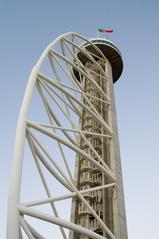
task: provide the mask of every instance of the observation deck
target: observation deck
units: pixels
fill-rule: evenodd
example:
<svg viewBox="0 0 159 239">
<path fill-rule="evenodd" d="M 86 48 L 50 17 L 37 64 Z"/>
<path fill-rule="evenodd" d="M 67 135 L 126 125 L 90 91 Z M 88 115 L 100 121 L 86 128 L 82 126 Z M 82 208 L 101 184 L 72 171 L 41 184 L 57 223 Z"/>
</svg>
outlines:
<svg viewBox="0 0 159 239">
<path fill-rule="evenodd" d="M 93 44 L 99 48 L 111 64 L 112 68 L 113 82 L 114 83 L 118 80 L 122 72 L 123 68 L 123 63 L 122 56 L 119 50 L 114 43 L 107 39 L 101 38 L 94 38 L 89 40 L 91 43 L 85 42 L 81 47 L 81 49 L 84 48 L 88 51 L 92 53 L 92 57 L 96 60 L 99 58 L 97 57 L 102 57 L 101 55 L 93 45 Z M 78 51 L 77 54 L 78 59 L 85 65 L 87 61 L 88 63 L 90 60 L 82 51 Z M 79 74 L 74 68 L 73 71 L 77 79 L 79 79 Z"/>
</svg>

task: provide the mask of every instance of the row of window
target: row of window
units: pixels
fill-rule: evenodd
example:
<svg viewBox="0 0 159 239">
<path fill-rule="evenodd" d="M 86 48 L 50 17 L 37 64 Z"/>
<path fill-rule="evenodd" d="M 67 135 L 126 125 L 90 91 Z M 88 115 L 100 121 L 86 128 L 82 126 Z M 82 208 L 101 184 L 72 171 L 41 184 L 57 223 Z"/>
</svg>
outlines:
<svg viewBox="0 0 159 239">
<path fill-rule="evenodd" d="M 97 104 L 94 104 L 91 102 L 93 105 L 93 106 L 97 112 L 101 114 L 101 106 L 102 104 L 99 105 L 98 101 Z M 85 102 L 85 105 L 89 107 L 90 107 L 89 103 L 87 102 Z"/>
<path fill-rule="evenodd" d="M 98 172 L 99 174 L 100 170 L 100 169 L 93 164 L 91 164 L 88 160 L 88 163 L 82 163 L 81 166 L 81 173 L 84 172 L 88 172 L 93 173 Z"/>
<path fill-rule="evenodd" d="M 84 152 L 93 157 L 96 157 L 95 153 L 89 148 L 91 147 L 84 147 L 83 150 Z M 95 151 L 100 155 L 101 155 L 101 151 L 100 147 Z M 90 138 L 88 138 L 86 139 L 90 141 Z M 85 142 L 82 142 L 82 144 L 83 146 Z M 82 147 L 81 146 L 81 148 L 82 148 Z"/>
<path fill-rule="evenodd" d="M 95 87 L 92 83 L 91 81 L 87 80 L 85 83 L 86 88 L 87 87 L 91 87 L 89 88 L 94 87 Z M 99 80 L 99 76 L 97 76 L 96 75 L 95 80 L 97 79 L 97 81 L 99 81 L 98 78 Z M 93 76 L 93 71 L 92 74 Z M 90 71 L 90 73 L 91 73 L 91 72 Z M 99 82 L 97 82 L 97 83 L 98 83 Z"/>
<path fill-rule="evenodd" d="M 96 202 L 101 203 L 102 201 L 102 190 L 95 190 L 97 191 L 92 191 L 82 195 L 87 196 L 88 196 L 95 200 Z M 81 191 L 85 190 L 90 189 L 90 186 L 89 185 L 85 185 L 80 188 Z"/>
<path fill-rule="evenodd" d="M 100 134 L 101 133 L 100 129 L 95 128 L 95 129 L 92 127 L 85 127 L 88 129 L 84 131 L 87 132 L 97 133 Z M 94 137 L 96 136 L 92 136 L 90 137 Z"/>
<path fill-rule="evenodd" d="M 101 151 L 102 153 L 102 149 L 101 144 L 99 145 L 95 146 L 97 145 L 92 145 L 92 146 L 96 152 L 98 152 L 99 155 L 102 155 Z M 90 147 L 89 146 L 88 144 L 84 142 L 85 143 L 82 143 L 81 149 L 85 152 L 86 149 Z M 97 156 L 94 154 L 88 154 L 91 156 L 96 160 L 97 160 Z M 86 158 L 84 157 L 80 158 L 83 160 Z"/>
<path fill-rule="evenodd" d="M 100 149 L 101 143 L 102 145 L 101 139 L 96 137 L 97 138 L 92 137 L 94 138 L 90 137 L 88 140 L 92 146 L 96 147 L 97 145 Z M 84 141 L 83 143 L 82 141 L 82 145 L 83 147 L 86 143 L 86 145 L 88 144 Z"/>
<path fill-rule="evenodd" d="M 84 120 L 85 118 L 84 123 L 83 125 L 85 125 L 83 126 L 90 125 L 94 127 L 94 128 L 98 128 L 101 129 L 101 127 L 98 122 L 92 119 L 92 115 L 91 118 L 87 118 L 87 116 L 90 116 L 90 114 L 86 112 L 84 116 Z"/>
<path fill-rule="evenodd" d="M 101 217 L 103 216 L 102 208 L 102 204 L 97 202 L 93 202 L 91 203 L 90 204 L 90 205 L 92 208 L 100 218 Z M 91 217 L 92 214 L 88 208 L 81 202 L 79 205 L 79 214 L 90 214 Z"/>
<path fill-rule="evenodd" d="M 101 112 L 102 102 L 95 98 L 90 97 L 88 96 L 90 103 L 93 104 L 94 107 L 98 109 L 97 110 L 99 109 Z"/>
<path fill-rule="evenodd" d="M 97 88 L 93 87 L 86 87 L 85 92 L 86 93 L 96 97 L 98 97 L 98 95 L 99 91 L 95 89 Z"/>
<path fill-rule="evenodd" d="M 93 174 L 87 171 L 80 174 L 80 182 L 87 181 L 95 183 L 99 182 L 97 183 L 102 183 L 102 174 L 100 173 L 93 173 Z"/>
<path fill-rule="evenodd" d="M 98 216 L 101 216 L 102 214 L 102 204 L 95 201 L 96 202 L 91 202 L 90 205 L 95 212 L 96 212 Z M 79 202 L 79 213 L 84 212 L 89 212 L 91 214 L 89 209 L 87 207 L 82 201 L 80 204 Z"/>
</svg>

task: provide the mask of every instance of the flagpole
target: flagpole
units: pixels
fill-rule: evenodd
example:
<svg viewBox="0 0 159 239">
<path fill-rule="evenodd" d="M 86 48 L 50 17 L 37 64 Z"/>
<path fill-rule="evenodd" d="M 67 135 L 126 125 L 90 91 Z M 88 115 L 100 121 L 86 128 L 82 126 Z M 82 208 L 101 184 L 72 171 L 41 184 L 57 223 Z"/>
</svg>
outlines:
<svg viewBox="0 0 159 239">
<path fill-rule="evenodd" d="M 99 32 L 106 33 L 105 36 L 105 38 L 109 40 L 108 33 L 112 33 L 114 31 L 111 29 L 106 29 L 108 30 L 102 29 L 98 29 L 97 36 L 98 38 L 99 36 Z"/>
<path fill-rule="evenodd" d="M 97 38 L 99 38 L 99 32 L 97 28 Z"/>
</svg>

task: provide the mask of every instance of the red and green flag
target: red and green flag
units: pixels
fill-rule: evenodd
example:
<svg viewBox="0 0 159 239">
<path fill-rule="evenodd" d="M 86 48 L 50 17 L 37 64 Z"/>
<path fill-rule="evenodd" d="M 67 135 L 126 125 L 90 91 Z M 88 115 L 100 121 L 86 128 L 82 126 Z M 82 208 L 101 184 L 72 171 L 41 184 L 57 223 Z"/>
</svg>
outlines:
<svg viewBox="0 0 159 239">
<path fill-rule="evenodd" d="M 111 29 L 98 29 L 99 32 L 108 33 L 112 33 L 114 31 Z"/>
</svg>

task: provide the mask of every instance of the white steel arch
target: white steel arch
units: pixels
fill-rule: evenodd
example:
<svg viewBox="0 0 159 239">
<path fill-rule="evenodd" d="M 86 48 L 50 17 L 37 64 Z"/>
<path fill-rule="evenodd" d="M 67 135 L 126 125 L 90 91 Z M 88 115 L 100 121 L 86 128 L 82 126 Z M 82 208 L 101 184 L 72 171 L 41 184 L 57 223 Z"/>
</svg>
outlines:
<svg viewBox="0 0 159 239">
<path fill-rule="evenodd" d="M 104 61 L 107 60 L 99 48 L 86 38 L 74 32 L 70 32 L 60 36 L 46 48 L 30 74 L 20 113 L 17 126 L 11 177 L 11 182 L 9 196 L 7 228 L 7 239 L 19 239 L 25 237 L 30 239 L 37 238 L 46 238 L 37 231 L 27 222 L 26 216 L 37 218 L 44 221 L 58 225 L 61 232 L 62 238 L 66 239 L 67 235 L 64 228 L 69 229 L 95 239 L 104 239 L 104 237 L 90 230 L 60 218 L 54 202 L 68 199 L 69 198 L 78 197 L 99 222 L 107 234 L 112 239 L 116 238 L 113 233 L 101 219 L 89 204 L 83 195 L 94 190 L 103 189 L 107 190 L 110 187 L 115 187 L 115 177 L 113 172 L 94 149 L 85 136 L 88 135 L 96 136 L 110 140 L 110 144 L 114 145 L 112 139 L 113 133 L 110 124 L 104 120 L 90 101 L 91 95 L 83 91 L 83 80 L 78 81 L 73 72 L 73 68 L 78 72 L 80 79 L 85 78 L 93 84 L 100 96 L 98 99 L 95 95 L 94 99 L 102 102 L 109 107 L 110 105 L 110 99 L 108 92 L 104 92 L 99 86 L 87 69 L 77 57 L 79 50 L 92 62 L 97 66 L 102 73 L 101 77 L 108 82 L 108 77 L 105 72 L 94 58 L 94 54 L 87 51 L 82 45 L 85 42 L 89 43 L 98 53 L 96 57 Z M 79 155 L 83 156 L 102 172 L 109 179 L 109 183 L 95 188 L 79 191 L 74 182 L 74 178 L 68 155 L 64 149 L 65 147 Z M 25 140 L 28 145 L 43 185 L 45 189 L 47 197 L 33 201 L 22 203 L 20 197 Z M 35 87 L 39 95 L 48 118 L 48 122 L 34 121 L 28 118 L 28 112 L 32 102 Z M 99 123 L 103 130 L 103 133 L 98 133 L 86 131 L 80 129 L 78 120 L 81 116 L 83 109 L 90 114 Z M 55 140 L 65 167 L 64 171 L 57 162 L 49 153 L 47 149 L 38 137 L 38 133 L 44 135 L 53 140 Z M 41 166 L 41 165 L 69 192 L 61 195 L 52 196 Z M 82 138 L 96 156 L 97 160 L 92 157 L 80 149 L 79 142 L 79 137 Z M 54 215 L 45 214 L 33 208 L 44 204 L 50 204 Z M 49 66 L 52 71 L 52 76 L 44 74 L 41 70 L 45 59 L 49 60 Z M 83 99 L 87 100 L 88 105 L 83 104 Z M 60 113 L 53 109 L 55 104 Z"/>
</svg>

